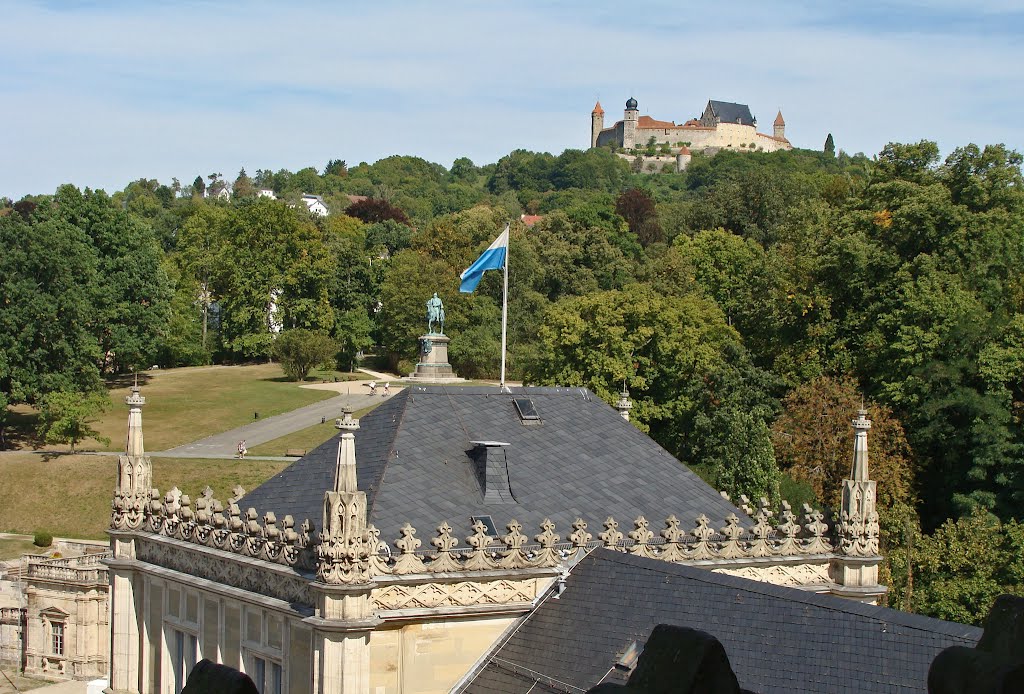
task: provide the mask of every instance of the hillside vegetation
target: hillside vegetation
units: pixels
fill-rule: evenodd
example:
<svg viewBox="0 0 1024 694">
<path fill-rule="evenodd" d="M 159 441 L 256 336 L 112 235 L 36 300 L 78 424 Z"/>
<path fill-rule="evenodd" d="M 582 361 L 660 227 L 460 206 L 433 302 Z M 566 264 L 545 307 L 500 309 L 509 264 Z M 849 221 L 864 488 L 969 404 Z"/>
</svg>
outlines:
<svg viewBox="0 0 1024 694">
<path fill-rule="evenodd" d="M 458 276 L 510 221 L 509 375 L 533 384 L 585 385 L 610 402 L 627 386 L 637 426 L 729 493 L 775 497 L 790 478 L 809 485 L 822 503 L 832 502 L 847 472 L 852 441 L 849 422 L 862 403 L 875 423 L 869 438 L 895 604 L 941 614 L 918 580 L 908 580 L 927 543 L 970 519 L 983 519 L 993 537 L 1006 537 L 1024 505 L 1024 187 L 1020 155 L 1000 145 L 960 147 L 943 160 L 935 143 L 891 144 L 873 158 L 804 151 L 696 156 L 686 173 L 639 176 L 607 150 L 567 151 L 557 155 L 516 151 L 485 167 L 460 158 L 449 168 L 402 155 L 352 167 L 338 159 L 319 170 L 239 172 L 229 201 L 204 196 L 228 185 L 218 173 L 187 186 L 142 179 L 113 194 L 67 187 L 0 207 L 0 293 L 0 392 L 9 404 L 45 403 L 52 393 L 95 389 L 102 378 L 152 364 L 168 367 L 266 359 L 278 327 L 322 332 L 335 340 L 337 363 L 347 369 L 359 351 L 376 344 L 394 368 L 409 370 L 424 326 L 424 301 L 436 290 L 445 302 L 451 361 L 463 377 L 496 377 L 499 366 L 501 276 L 488 272 L 475 294 L 458 293 Z M 298 198 L 303 193 L 322 194 L 333 214 L 311 218 Z M 951 601 L 972 602 L 954 592 L 971 581 L 943 581 Z M 1024 580 L 1001 574 L 999 588 L 1020 591 Z M 518 221 L 523 213 L 542 217 L 529 229 Z M 273 189 L 279 200 L 256 196 L 260 188 Z"/>
</svg>

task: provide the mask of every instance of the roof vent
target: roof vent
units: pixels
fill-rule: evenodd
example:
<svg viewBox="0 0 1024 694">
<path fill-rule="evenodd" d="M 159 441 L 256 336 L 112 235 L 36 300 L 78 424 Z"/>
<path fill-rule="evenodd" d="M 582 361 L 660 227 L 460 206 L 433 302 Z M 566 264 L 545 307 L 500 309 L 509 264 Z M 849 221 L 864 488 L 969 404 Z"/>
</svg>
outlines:
<svg viewBox="0 0 1024 694">
<path fill-rule="evenodd" d="M 474 447 L 470 454 L 475 463 L 475 472 L 483 493 L 483 503 L 488 504 L 510 504 L 517 503 L 510 488 L 507 460 L 505 448 L 511 444 L 497 441 L 471 441 Z"/>
<path fill-rule="evenodd" d="M 540 423 L 541 419 L 531 398 L 525 397 L 515 397 L 513 401 L 521 420 L 524 424 L 531 423 Z"/>
</svg>

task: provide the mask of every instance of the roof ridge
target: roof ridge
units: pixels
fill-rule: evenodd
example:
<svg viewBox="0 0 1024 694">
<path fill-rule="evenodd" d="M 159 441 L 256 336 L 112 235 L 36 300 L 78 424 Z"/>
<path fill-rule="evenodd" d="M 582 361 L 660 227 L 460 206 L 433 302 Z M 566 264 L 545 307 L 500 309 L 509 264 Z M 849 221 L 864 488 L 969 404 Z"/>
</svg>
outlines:
<svg viewBox="0 0 1024 694">
<path fill-rule="evenodd" d="M 913 630 L 932 633 L 939 631 L 953 635 L 963 636 L 962 629 L 981 630 L 976 627 L 881 606 L 868 604 L 835 596 L 820 595 L 795 588 L 757 581 L 727 574 L 717 574 L 702 568 L 655 559 L 646 559 L 599 547 L 592 551 L 588 558 L 601 550 L 598 558 L 610 560 L 620 564 L 644 567 L 661 574 L 672 574 L 668 567 L 699 572 L 687 577 L 708 584 L 732 583 L 738 589 L 775 598 L 779 589 L 796 591 L 791 600 L 846 614 L 853 614 L 898 624 Z M 922 625 L 915 625 L 909 622 L 927 619 L 940 629 L 927 629 Z M 883 620 L 876 613 L 880 610 L 888 610 L 899 618 Z M 833 600 L 841 600 L 844 602 L 833 604 Z"/>
</svg>

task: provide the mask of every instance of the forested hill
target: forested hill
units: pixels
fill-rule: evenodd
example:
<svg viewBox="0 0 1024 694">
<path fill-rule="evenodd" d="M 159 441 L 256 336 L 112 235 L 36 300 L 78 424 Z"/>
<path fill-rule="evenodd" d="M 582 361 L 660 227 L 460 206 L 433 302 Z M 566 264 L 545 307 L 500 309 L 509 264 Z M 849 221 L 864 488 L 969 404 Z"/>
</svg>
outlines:
<svg viewBox="0 0 1024 694">
<path fill-rule="evenodd" d="M 611 402 L 626 384 L 637 425 L 721 488 L 753 497 L 795 493 L 794 479 L 823 503 L 834 503 L 852 454 L 849 421 L 863 402 L 870 415 L 872 476 L 877 480 L 895 604 L 951 618 L 973 619 L 993 591 L 1024 587 L 1024 531 L 1015 523 L 1024 508 L 1024 190 L 1020 155 L 1001 146 L 959 148 L 942 161 L 935 143 L 891 144 L 873 158 L 803 151 L 695 156 L 687 172 L 640 176 L 607 150 L 566 151 L 558 156 L 517 151 L 483 168 L 460 158 L 449 168 L 402 155 L 352 167 L 334 159 L 324 168 L 196 178 L 191 186 L 140 179 L 114 195 L 71 187 L 0 206 L 0 396 L 10 403 L 35 403 L 51 392 L 97 388 L 105 371 L 267 358 L 274 340 L 270 323 L 325 332 L 338 342 L 338 363 L 347 367 L 357 352 L 377 344 L 399 371 L 410 371 L 424 322 L 424 301 L 436 290 L 445 301 L 452 364 L 463 377 L 495 377 L 499 366 L 500 273 L 488 273 L 475 294 L 458 294 L 458 275 L 511 219 L 509 361 L 512 377 L 539 384 L 586 385 Z M 988 572 L 956 589 L 942 583 L 954 560 Z M 320 195 L 332 212 L 325 219 L 308 215 L 301 194 Z M 920 561 L 907 565 L 911 536 Z M 519 221 L 523 213 L 541 217 L 530 228 Z M 272 189 L 279 200 L 258 196 L 259 189 Z M 230 183 L 230 200 L 216 197 Z"/>
</svg>

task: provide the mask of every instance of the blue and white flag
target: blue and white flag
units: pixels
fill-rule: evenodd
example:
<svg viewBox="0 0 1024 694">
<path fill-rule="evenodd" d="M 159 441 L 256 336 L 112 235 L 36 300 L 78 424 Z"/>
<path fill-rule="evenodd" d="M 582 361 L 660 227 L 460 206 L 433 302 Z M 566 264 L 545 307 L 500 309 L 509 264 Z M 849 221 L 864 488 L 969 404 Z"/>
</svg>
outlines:
<svg viewBox="0 0 1024 694">
<path fill-rule="evenodd" d="M 497 238 L 482 254 L 477 260 L 461 273 L 460 293 L 472 293 L 477 287 L 485 271 L 504 267 L 507 255 L 509 236 L 509 227 L 507 223 L 504 230 Z"/>
</svg>

